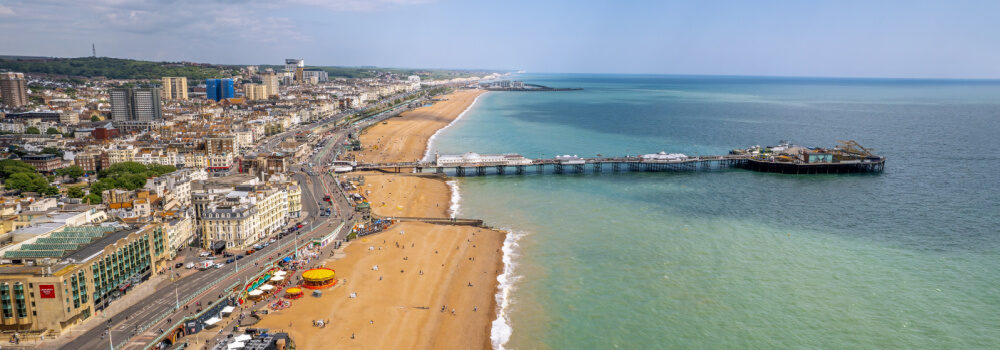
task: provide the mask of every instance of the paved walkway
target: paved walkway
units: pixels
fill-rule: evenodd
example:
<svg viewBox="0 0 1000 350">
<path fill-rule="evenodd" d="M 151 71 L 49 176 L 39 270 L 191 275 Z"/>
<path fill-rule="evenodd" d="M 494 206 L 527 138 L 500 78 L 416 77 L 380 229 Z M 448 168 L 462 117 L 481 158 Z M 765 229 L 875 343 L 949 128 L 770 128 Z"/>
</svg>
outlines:
<svg viewBox="0 0 1000 350">
<path fill-rule="evenodd" d="M 102 326 L 106 324 L 107 320 L 106 313 L 114 315 L 134 305 L 154 293 L 161 285 L 170 283 L 169 274 L 161 274 L 152 277 L 148 280 L 140 284 L 125 295 L 111 303 L 106 309 L 95 316 L 90 318 L 83 323 L 72 326 L 66 330 L 60 335 L 54 339 L 47 338 L 43 341 L 29 342 L 30 347 L 41 349 L 56 349 L 97 326 Z M 27 342 L 22 342 L 23 346 Z"/>
</svg>

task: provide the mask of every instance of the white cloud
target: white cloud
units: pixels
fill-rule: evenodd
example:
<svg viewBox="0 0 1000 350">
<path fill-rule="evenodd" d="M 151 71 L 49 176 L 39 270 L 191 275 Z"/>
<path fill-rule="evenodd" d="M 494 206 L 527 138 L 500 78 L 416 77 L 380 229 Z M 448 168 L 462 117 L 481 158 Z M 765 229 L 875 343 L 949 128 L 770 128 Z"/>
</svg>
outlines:
<svg viewBox="0 0 1000 350">
<path fill-rule="evenodd" d="M 96 43 L 99 55 L 163 60 L 200 59 L 209 62 L 255 60 L 282 51 L 297 51 L 304 47 L 311 48 L 321 43 L 322 36 L 316 37 L 318 23 L 302 20 L 300 15 L 325 12 L 378 11 L 431 2 L 432 0 L 135 0 L 0 0 L 0 30 L 16 35 L 0 35 L 0 47 L 5 47 L 10 54 L 78 56 L 89 52 L 90 43 Z"/>
<path fill-rule="evenodd" d="M 374 11 L 396 6 L 417 5 L 435 2 L 435 0 L 289 0 L 285 2 L 294 5 L 299 5 L 320 7 L 335 11 Z"/>
</svg>

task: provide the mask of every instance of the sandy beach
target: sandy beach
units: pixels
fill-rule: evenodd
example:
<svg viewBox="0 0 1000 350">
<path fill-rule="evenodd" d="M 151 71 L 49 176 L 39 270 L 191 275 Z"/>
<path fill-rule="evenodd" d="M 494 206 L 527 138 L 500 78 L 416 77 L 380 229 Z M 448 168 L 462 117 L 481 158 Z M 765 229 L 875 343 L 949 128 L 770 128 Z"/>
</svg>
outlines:
<svg viewBox="0 0 1000 350">
<path fill-rule="evenodd" d="M 490 348 L 490 325 L 496 314 L 496 278 L 503 270 L 501 249 L 506 235 L 503 231 L 467 226 L 436 225 L 417 222 L 397 223 L 387 231 L 351 241 L 336 258 L 325 260 L 322 264 L 336 270 L 340 284 L 325 291 L 322 297 L 306 296 L 292 302 L 292 307 L 267 314 L 257 326 L 289 332 L 298 349 L 354 348 L 373 349 L 457 349 Z M 403 117 L 390 119 L 389 123 L 375 125 L 360 137 L 365 149 L 359 156 L 367 160 L 390 161 L 421 159 L 430 136 L 459 116 L 483 92 L 463 90 L 440 98 L 447 100 L 406 113 Z M 446 217 L 450 203 L 450 190 L 442 178 L 422 175 L 369 173 L 350 175 L 366 177 L 361 190 L 370 201 L 374 213 L 383 216 Z M 312 326 L 312 320 L 329 320 L 330 324 L 323 328 Z"/>
<path fill-rule="evenodd" d="M 395 225 L 389 230 L 354 241 L 344 250 L 346 257 L 327 262 L 326 266 L 336 270 L 340 284 L 325 291 L 322 297 L 306 296 L 293 302 L 290 308 L 270 313 L 256 326 L 287 331 L 295 342 L 297 349 L 355 348 L 362 349 L 458 349 L 489 348 L 489 327 L 493 317 L 496 277 L 502 267 L 500 250 L 505 233 L 489 229 L 407 222 Z M 323 328 L 312 326 L 312 320 L 329 320 L 330 325 Z M 349 298 L 353 292 L 358 297 Z"/>
<path fill-rule="evenodd" d="M 442 179 L 435 176 L 429 176 L 406 174 L 391 174 L 371 173 L 364 176 L 366 181 L 363 190 L 371 205 L 375 215 L 392 217 L 399 216 L 422 217 L 448 217 L 448 206 L 451 199 L 451 191 Z"/>
<path fill-rule="evenodd" d="M 419 160 L 423 157 L 429 138 L 436 132 L 454 120 L 473 103 L 476 97 L 482 94 L 484 90 L 460 90 L 451 94 L 436 97 L 447 101 L 439 101 L 428 107 L 423 107 L 402 113 L 400 117 L 391 118 L 384 123 L 368 129 L 360 137 L 364 149 L 355 156 L 360 161 L 398 162 Z"/>
</svg>

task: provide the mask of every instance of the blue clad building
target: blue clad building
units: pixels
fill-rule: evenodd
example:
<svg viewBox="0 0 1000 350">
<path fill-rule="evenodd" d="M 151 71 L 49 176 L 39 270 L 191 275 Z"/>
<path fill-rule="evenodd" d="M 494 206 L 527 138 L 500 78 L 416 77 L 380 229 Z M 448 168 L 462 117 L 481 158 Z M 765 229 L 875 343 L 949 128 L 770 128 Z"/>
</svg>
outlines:
<svg viewBox="0 0 1000 350">
<path fill-rule="evenodd" d="M 206 79 L 206 90 L 207 98 L 212 100 L 219 101 L 223 99 L 231 98 L 235 97 L 235 92 L 233 83 L 233 79 Z"/>
</svg>

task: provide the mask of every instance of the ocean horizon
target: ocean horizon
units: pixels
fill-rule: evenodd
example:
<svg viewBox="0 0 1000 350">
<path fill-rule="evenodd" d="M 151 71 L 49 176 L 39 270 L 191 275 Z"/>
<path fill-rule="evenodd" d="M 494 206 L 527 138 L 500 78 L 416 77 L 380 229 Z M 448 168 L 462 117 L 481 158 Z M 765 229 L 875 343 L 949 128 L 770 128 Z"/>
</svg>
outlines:
<svg viewBox="0 0 1000 350">
<path fill-rule="evenodd" d="M 971 82 L 1000 83 L 1000 77 L 992 78 L 946 77 L 894 77 L 860 76 L 782 75 L 705 74 L 657 73 L 625 73 L 603 72 L 586 73 L 556 72 L 513 73 L 505 78 L 520 79 L 527 77 L 534 79 L 545 79 L 549 77 L 557 78 L 571 76 L 579 77 L 592 76 L 612 78 L 617 77 L 675 78 L 723 79 L 728 78 L 742 78 L 762 82 L 769 79 L 782 80 L 824 80 L 833 81 L 837 80 L 852 81 L 884 81 L 891 82 L 895 81 L 902 82 L 950 82 L 967 83 Z"/>
<path fill-rule="evenodd" d="M 500 278 L 500 316 L 493 326 L 494 348 L 987 348 L 1000 338 L 1000 279 L 994 272 L 1000 265 L 1000 205 L 989 191 L 1000 186 L 996 131 L 1000 131 L 1000 81 L 875 78 L 827 78 L 585 74 L 519 74 L 510 78 L 558 88 L 582 87 L 582 92 L 490 92 L 480 97 L 459 119 L 435 135 L 426 153 L 518 153 L 533 159 L 569 153 L 583 156 L 655 153 L 726 154 L 730 149 L 788 141 L 805 146 L 835 147 L 837 140 L 853 139 L 888 159 L 883 175 L 780 175 L 740 170 L 614 174 L 497 176 L 453 180 L 456 216 L 484 219 L 487 224 L 511 231 L 504 247 L 506 272 Z"/>
</svg>

